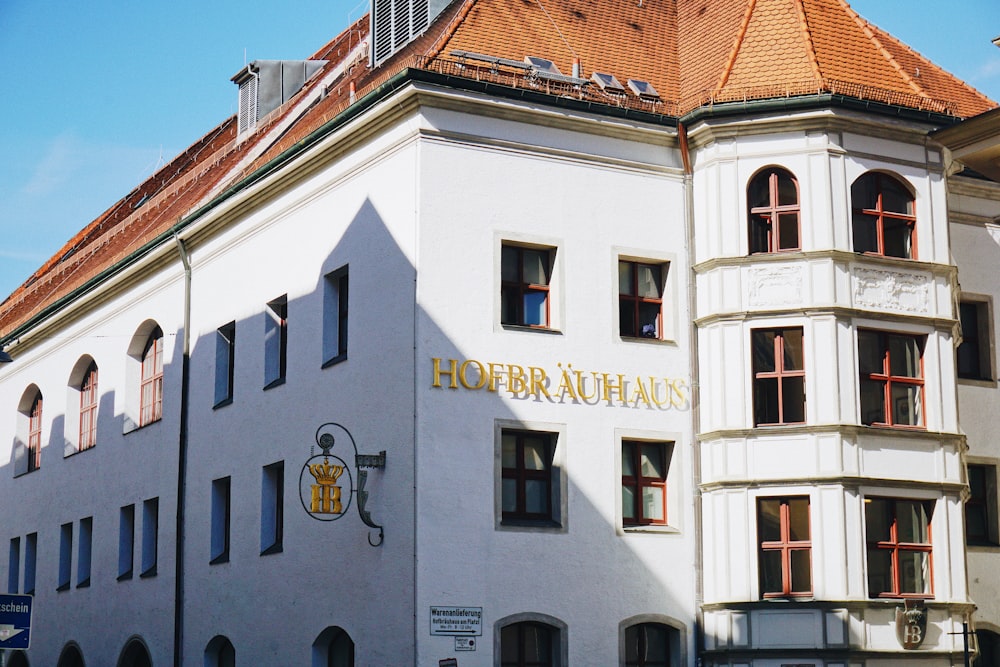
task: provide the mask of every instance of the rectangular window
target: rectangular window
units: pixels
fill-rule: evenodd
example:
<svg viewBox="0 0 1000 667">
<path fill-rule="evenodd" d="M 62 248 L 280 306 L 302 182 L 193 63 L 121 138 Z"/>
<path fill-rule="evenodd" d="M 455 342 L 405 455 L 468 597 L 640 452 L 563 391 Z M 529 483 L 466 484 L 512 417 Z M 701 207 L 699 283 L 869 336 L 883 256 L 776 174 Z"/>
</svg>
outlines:
<svg viewBox="0 0 1000 667">
<path fill-rule="evenodd" d="M 765 598 L 812 595 L 811 576 L 810 506 L 808 497 L 788 497 L 784 498 L 760 498 L 757 503 L 757 523 L 759 550 L 759 576 L 761 596 Z"/>
<path fill-rule="evenodd" d="M 93 528 L 93 520 L 91 516 L 80 520 L 79 527 L 78 547 L 77 556 L 77 588 L 89 587 L 90 583 L 91 575 L 92 538 Z"/>
<path fill-rule="evenodd" d="M 231 322 L 217 329 L 216 336 L 215 377 L 215 384 L 214 407 L 219 407 L 232 403 L 234 387 L 235 349 L 235 322 Z"/>
<path fill-rule="evenodd" d="M 58 567 L 57 591 L 64 591 L 69 589 L 70 585 L 72 558 L 73 526 L 72 522 L 62 524 L 60 531 L 60 545 Z"/>
<path fill-rule="evenodd" d="M 866 425 L 913 427 L 923 427 L 923 395 L 922 354 L 927 337 L 867 330 L 860 330 L 858 334 L 861 420 Z"/>
<path fill-rule="evenodd" d="M 550 281 L 555 250 L 551 248 L 532 248 L 503 244 L 501 250 L 501 324 L 546 328 L 551 327 L 550 306 Z"/>
<path fill-rule="evenodd" d="M 160 328 L 156 327 L 150 335 L 143 353 L 141 361 L 140 394 L 140 427 L 162 419 L 163 381 L 163 335 Z"/>
<path fill-rule="evenodd" d="M 211 492 L 211 541 L 210 564 L 228 562 L 229 558 L 230 534 L 230 499 L 231 477 L 225 477 L 213 480 Z"/>
<path fill-rule="evenodd" d="M 627 440 L 623 440 L 621 453 L 622 481 L 622 517 L 625 526 L 649 525 L 667 525 L 667 494 L 666 483 L 671 453 L 670 443 Z"/>
<path fill-rule="evenodd" d="M 805 423 L 805 403 L 803 345 L 803 329 L 799 327 L 753 330 L 752 335 L 752 347 L 754 418 L 754 426 Z"/>
<path fill-rule="evenodd" d="M 554 520 L 553 507 L 553 470 L 552 465 L 555 446 L 555 434 L 535 431 L 523 431 L 504 429 L 501 437 L 502 485 L 502 519 L 503 523 L 520 521 L 539 522 L 550 522 Z"/>
<path fill-rule="evenodd" d="M 24 557 L 25 563 L 24 568 L 23 593 L 30 595 L 35 594 L 36 580 L 37 546 L 37 533 L 31 533 L 26 536 Z"/>
<path fill-rule="evenodd" d="M 349 284 L 348 267 L 345 266 L 325 276 L 324 287 L 323 338 L 323 368 L 347 359 L 348 345 L 348 328 Z"/>
<path fill-rule="evenodd" d="M 977 546 L 994 546 L 1000 544 L 998 532 L 997 483 L 996 465 L 970 464 L 968 466 L 968 479 L 970 494 L 965 506 L 965 523 L 967 544 Z"/>
<path fill-rule="evenodd" d="M 988 301 L 971 301 L 963 300 L 959 306 L 959 315 L 962 332 L 962 341 L 957 350 L 957 373 L 959 378 L 990 381 L 994 380 L 990 326 L 991 319 Z"/>
<path fill-rule="evenodd" d="M 130 580 L 133 576 L 134 550 L 135 512 L 135 504 L 120 507 L 118 558 L 118 572 L 117 581 Z"/>
<path fill-rule="evenodd" d="M 42 441 L 42 408 L 43 404 L 40 392 L 36 396 L 30 408 L 29 419 L 27 457 L 28 469 L 29 473 L 40 468 L 40 456 Z"/>
<path fill-rule="evenodd" d="M 661 339 L 663 334 L 662 300 L 668 265 L 622 260 L 618 263 L 619 271 L 619 332 L 622 337 Z"/>
<path fill-rule="evenodd" d="M 287 296 L 283 295 L 267 304 L 265 319 L 265 336 L 264 340 L 265 352 L 265 389 L 281 384 L 285 381 L 287 358 Z"/>
<path fill-rule="evenodd" d="M 284 462 L 280 461 L 263 467 L 262 472 L 260 549 L 262 556 L 281 552 L 283 539 L 283 507 L 284 485 Z"/>
<path fill-rule="evenodd" d="M 157 573 L 158 547 L 158 497 L 143 501 L 142 528 L 142 545 L 140 578 L 154 577 Z"/>
<path fill-rule="evenodd" d="M 865 507 L 869 597 L 927 597 L 932 594 L 930 521 L 933 511 L 933 501 L 884 498 L 865 498 Z"/>
<path fill-rule="evenodd" d="M 8 565 L 8 584 L 7 586 L 8 594 L 17 594 L 20 576 L 20 537 L 15 537 L 10 540 Z"/>
</svg>

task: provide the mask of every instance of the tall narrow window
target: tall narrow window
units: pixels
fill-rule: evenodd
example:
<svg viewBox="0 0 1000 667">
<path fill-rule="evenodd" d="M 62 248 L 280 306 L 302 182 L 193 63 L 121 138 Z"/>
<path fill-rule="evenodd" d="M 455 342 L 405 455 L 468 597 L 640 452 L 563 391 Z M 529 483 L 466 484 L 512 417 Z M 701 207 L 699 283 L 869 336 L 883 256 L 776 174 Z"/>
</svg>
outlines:
<svg viewBox="0 0 1000 667">
<path fill-rule="evenodd" d="M 889 175 L 871 171 L 857 179 L 851 189 L 853 212 L 853 235 L 855 251 L 899 258 L 915 258 L 916 239 L 915 230 L 914 197 L 903 183 Z"/>
<path fill-rule="evenodd" d="M 156 327 L 150 335 L 143 351 L 141 364 L 140 401 L 140 427 L 162 419 L 163 368 L 163 334 L 160 328 Z"/>
<path fill-rule="evenodd" d="M 501 627 L 500 655 L 500 667 L 559 667 L 558 653 L 558 629 L 545 623 L 535 622 L 520 622 Z"/>
<path fill-rule="evenodd" d="M 624 525 L 663 525 L 667 523 L 666 481 L 669 464 L 669 443 L 659 442 L 631 441 L 622 441 L 622 513 Z"/>
<path fill-rule="evenodd" d="M 220 407 L 232 402 L 234 388 L 235 348 L 235 322 L 231 322 L 216 330 L 215 384 L 214 407 Z"/>
<path fill-rule="evenodd" d="M 92 362 L 86 370 L 80 386 L 80 425 L 78 449 L 82 451 L 92 447 L 96 444 L 98 397 L 98 371 L 96 363 Z"/>
<path fill-rule="evenodd" d="M 959 315 L 962 332 L 962 341 L 957 350 L 957 373 L 959 378 L 990 381 L 994 379 L 991 343 L 989 301 L 981 301 L 963 300 L 959 306 Z"/>
<path fill-rule="evenodd" d="M 158 512 L 159 498 L 151 498 L 143 502 L 142 527 L 142 545 L 140 578 L 154 577 L 157 573 L 158 547 Z"/>
<path fill-rule="evenodd" d="M 503 244 L 501 250 L 501 324 L 546 328 L 550 327 L 550 280 L 554 248 L 532 248 Z"/>
<path fill-rule="evenodd" d="M 923 396 L 922 355 L 926 337 L 866 330 L 862 330 L 858 332 L 861 419 L 864 424 L 873 425 L 923 427 Z"/>
<path fill-rule="evenodd" d="M 967 544 L 971 546 L 991 546 L 1000 543 L 998 532 L 997 485 L 996 465 L 970 464 L 967 469 L 970 492 L 965 505 L 965 523 Z"/>
<path fill-rule="evenodd" d="M 762 498 L 757 501 L 757 522 L 759 549 L 759 576 L 761 596 L 767 598 L 811 595 L 811 550 L 809 504 L 809 497 L 792 497 L 788 498 Z"/>
<path fill-rule="evenodd" d="M 263 467 L 262 474 L 261 509 L 261 527 L 260 542 L 261 556 L 281 552 L 283 539 L 283 507 L 284 485 L 284 462 L 280 461 Z"/>
<path fill-rule="evenodd" d="M 41 461 L 42 431 L 42 396 L 39 391 L 36 395 L 31 405 L 29 413 L 28 443 L 27 450 L 27 468 L 29 472 L 39 469 Z"/>
<path fill-rule="evenodd" d="M 7 586 L 8 594 L 17 594 L 18 590 L 20 574 L 20 537 L 15 537 L 10 540 L 8 564 L 8 582 Z"/>
<path fill-rule="evenodd" d="M 285 381 L 287 358 L 287 297 L 283 295 L 267 304 L 265 316 L 265 389 L 281 384 Z"/>
<path fill-rule="evenodd" d="M 118 568 L 117 581 L 130 580 L 133 576 L 134 550 L 135 524 L 135 504 L 130 504 L 120 508 L 119 525 Z"/>
<path fill-rule="evenodd" d="M 524 520 L 529 521 L 553 521 L 552 496 L 552 463 L 554 451 L 554 434 L 545 432 L 504 430 L 502 434 L 502 518 L 503 522 Z"/>
<path fill-rule="evenodd" d="M 773 253 L 800 249 L 800 211 L 798 185 L 796 179 L 788 171 L 778 168 L 768 168 L 754 176 L 748 188 L 749 247 L 751 253 Z"/>
<path fill-rule="evenodd" d="M 663 337 L 662 297 L 667 265 L 619 260 L 619 329 L 621 337 L 636 337 L 658 339 Z"/>
<path fill-rule="evenodd" d="M 89 587 L 90 583 L 91 575 L 92 536 L 93 532 L 93 517 L 87 517 L 80 520 L 79 525 L 78 547 L 77 554 L 77 588 Z"/>
<path fill-rule="evenodd" d="M 211 496 L 211 523 L 210 564 L 214 564 L 228 562 L 229 558 L 230 536 L 230 485 L 231 478 L 227 476 L 212 481 Z"/>
<path fill-rule="evenodd" d="M 348 348 L 348 331 L 349 285 L 348 266 L 325 275 L 324 309 L 323 320 L 323 367 L 335 364 L 347 358 Z"/>
<path fill-rule="evenodd" d="M 35 594 L 36 582 L 37 544 L 37 533 L 31 533 L 26 536 L 25 544 L 23 593 L 31 595 Z"/>
<path fill-rule="evenodd" d="M 626 628 L 624 633 L 625 651 L 625 667 L 669 667 L 673 664 L 671 660 L 672 650 L 671 644 L 677 642 L 677 631 L 669 626 L 658 623 L 640 623 Z"/>
<path fill-rule="evenodd" d="M 931 549 L 930 521 L 933 510 L 933 501 L 881 498 L 865 498 L 865 507 L 869 597 L 926 597 L 932 594 L 931 575 Z"/>
<path fill-rule="evenodd" d="M 57 591 L 63 591 L 68 590 L 70 586 L 72 559 L 73 527 L 72 521 L 61 525 L 60 534 L 60 541 L 58 567 Z"/>
<path fill-rule="evenodd" d="M 752 333 L 753 367 L 754 424 L 758 426 L 803 423 L 805 419 L 805 403 L 803 349 L 803 328 L 755 329 Z"/>
</svg>

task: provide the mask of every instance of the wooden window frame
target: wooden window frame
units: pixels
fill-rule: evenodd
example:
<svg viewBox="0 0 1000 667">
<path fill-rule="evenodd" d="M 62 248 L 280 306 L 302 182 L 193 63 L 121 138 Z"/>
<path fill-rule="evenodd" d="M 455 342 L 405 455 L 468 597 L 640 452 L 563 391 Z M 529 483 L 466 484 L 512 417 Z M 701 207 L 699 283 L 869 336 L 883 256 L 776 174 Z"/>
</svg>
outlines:
<svg viewBox="0 0 1000 667">
<path fill-rule="evenodd" d="M 869 172 L 860 176 L 852 185 L 852 238 L 857 239 L 858 216 L 863 216 L 869 219 L 874 218 L 876 250 L 854 250 L 868 254 L 885 257 L 894 257 L 902 259 L 914 259 L 918 257 L 917 244 L 916 215 L 889 211 L 884 210 L 883 198 L 886 188 L 883 183 L 889 179 L 909 194 L 910 208 L 915 211 L 916 202 L 908 186 L 900 178 L 880 172 Z M 909 231 L 909 254 L 904 256 L 886 254 L 885 229 L 887 221 L 897 221 L 905 224 Z M 875 207 L 868 209 L 856 205 L 856 188 L 868 179 L 876 180 L 873 189 L 876 194 Z"/>
<path fill-rule="evenodd" d="M 551 288 L 552 280 L 554 248 L 548 247 L 524 246 L 504 242 L 501 246 L 501 325 L 546 329 L 552 329 L 551 304 Z M 545 275 L 546 283 L 532 283 L 524 278 L 524 257 L 526 252 L 533 252 L 545 255 Z M 527 323 L 524 304 L 525 297 L 530 294 L 543 294 L 544 304 L 544 323 Z M 517 280 L 505 279 L 503 273 L 503 255 L 508 252 L 515 253 Z M 513 303 L 514 315 L 507 319 L 504 303 Z"/>
<path fill-rule="evenodd" d="M 633 489 L 633 517 L 625 517 L 624 497 L 622 501 L 623 526 L 627 527 L 646 526 L 663 526 L 668 525 L 668 508 L 667 483 L 670 461 L 670 443 L 625 439 L 621 442 L 623 462 L 626 455 L 626 449 L 631 460 L 632 469 L 636 474 L 627 476 L 623 468 L 621 480 L 623 490 L 627 488 Z M 663 467 L 663 477 L 645 476 L 641 474 L 642 446 L 653 446 L 659 449 Z M 661 488 L 663 502 L 661 510 L 662 519 L 653 519 L 644 517 L 643 488 Z"/>
<path fill-rule="evenodd" d="M 769 167 L 759 172 L 751 178 L 747 188 L 748 198 L 748 229 L 750 254 L 771 254 L 783 252 L 793 252 L 801 250 L 801 216 L 800 193 L 798 181 L 788 170 L 777 167 Z M 782 216 L 792 215 L 796 216 L 795 246 L 781 247 L 780 221 Z M 779 204 L 778 178 L 783 174 L 787 175 L 796 188 L 795 204 Z M 750 207 L 749 194 L 754 185 L 766 178 L 768 185 L 768 204 L 764 206 Z M 755 231 L 758 226 L 765 230 L 766 242 L 762 248 L 754 241 L 757 237 Z M 779 230 L 775 230 L 775 220 L 779 223 Z"/>
<path fill-rule="evenodd" d="M 36 392 L 35 396 L 29 409 L 28 414 L 27 451 L 27 472 L 31 472 L 40 469 L 41 460 L 40 458 L 42 442 L 42 430 L 43 400 L 41 392 Z"/>
<path fill-rule="evenodd" d="M 759 581 L 761 598 L 813 597 L 812 581 L 811 514 L 811 504 L 808 496 L 784 496 L 782 497 L 762 497 L 757 499 L 758 550 L 759 557 L 758 568 L 760 576 Z M 765 501 L 779 501 L 779 522 L 780 538 L 777 540 L 765 541 L 761 535 L 761 504 Z M 781 563 L 782 591 L 764 591 L 763 553 L 777 551 L 781 553 Z M 810 588 L 805 591 L 793 591 L 792 552 L 797 551 L 808 551 L 809 560 Z M 791 540 L 791 500 L 806 500 L 809 540 Z"/>
<path fill-rule="evenodd" d="M 889 521 L 889 540 L 874 540 L 869 537 L 870 526 L 866 525 L 866 540 L 867 550 L 890 551 L 890 566 L 892 573 L 891 590 L 873 594 L 870 578 L 867 583 L 869 598 L 913 598 L 926 599 L 934 597 L 933 574 L 932 529 L 933 501 L 924 499 L 876 497 L 867 497 L 864 503 L 887 503 Z M 927 542 L 899 542 L 898 517 L 897 505 L 900 501 L 924 505 L 927 521 L 924 527 L 927 535 Z M 927 553 L 927 592 L 903 593 L 901 589 L 900 563 L 899 558 L 901 553 Z"/>
<path fill-rule="evenodd" d="M 663 317 L 663 296 L 666 277 L 669 267 L 667 263 L 620 259 L 618 263 L 619 271 L 619 333 L 622 338 L 636 338 L 658 340 L 662 340 L 664 328 Z M 656 271 L 658 276 L 657 283 L 658 297 L 639 296 L 638 272 L 641 267 L 648 267 Z M 643 305 L 656 307 L 655 331 L 649 336 L 643 330 L 643 323 L 640 316 L 640 310 Z M 629 287 L 630 293 L 621 291 L 621 272 L 623 265 L 630 268 Z M 629 323 L 630 327 L 626 328 L 625 323 Z"/>
<path fill-rule="evenodd" d="M 864 393 L 859 385 L 859 404 L 861 420 L 865 425 L 915 430 L 926 430 L 925 409 L 925 388 L 924 357 L 926 342 L 926 335 L 892 332 L 870 329 L 860 329 L 858 334 L 859 380 L 883 383 L 882 398 L 882 406 L 885 417 L 884 422 L 866 422 L 864 416 Z M 914 377 L 895 375 L 891 374 L 892 360 L 890 353 L 890 338 L 908 339 L 915 342 L 920 350 L 919 376 Z M 896 423 L 892 392 L 894 384 L 919 388 L 919 424 Z M 878 348 L 882 354 L 882 371 L 867 373 L 861 370 L 861 363 L 865 355 L 862 349 L 863 336 L 877 336 Z"/>
<path fill-rule="evenodd" d="M 85 371 L 79 388 L 80 400 L 79 430 L 78 451 L 82 451 L 94 447 L 96 443 L 98 402 L 98 368 L 93 360 Z"/>
<path fill-rule="evenodd" d="M 501 433 L 501 441 L 504 436 L 511 435 L 516 436 L 516 462 L 514 467 L 506 467 L 501 464 L 501 479 L 513 479 L 515 483 L 515 509 L 509 511 L 501 510 L 501 524 L 508 524 L 512 522 L 545 523 L 555 522 L 555 500 L 552 496 L 553 482 L 553 460 L 557 434 L 549 432 L 504 428 Z M 524 461 L 524 443 L 526 437 L 541 438 L 546 442 L 545 459 L 545 468 L 541 470 L 526 469 Z M 526 507 L 526 483 L 530 480 L 544 482 L 544 493 L 547 509 L 543 512 L 527 512 Z M 503 495 L 501 480 L 501 497 Z"/>
<path fill-rule="evenodd" d="M 788 332 L 796 331 L 800 333 L 804 346 L 805 336 L 803 327 L 777 327 L 771 328 L 755 329 L 751 331 L 751 339 L 754 409 L 754 426 L 774 426 L 794 424 L 804 424 L 806 419 L 805 354 L 805 349 L 801 350 L 800 370 L 785 368 L 785 338 Z M 785 398 L 786 381 L 793 378 L 802 378 L 801 408 L 802 420 L 790 421 L 786 419 Z M 777 421 L 760 421 L 761 396 L 764 392 L 765 383 L 770 380 L 777 381 Z M 773 350 L 773 371 L 759 370 L 755 352 L 757 346 L 757 338 L 774 333 Z"/>
<path fill-rule="evenodd" d="M 140 428 L 160 420 L 162 416 L 163 378 L 163 334 L 161 328 L 157 327 L 150 334 L 144 347 L 141 358 L 139 426 Z"/>
</svg>

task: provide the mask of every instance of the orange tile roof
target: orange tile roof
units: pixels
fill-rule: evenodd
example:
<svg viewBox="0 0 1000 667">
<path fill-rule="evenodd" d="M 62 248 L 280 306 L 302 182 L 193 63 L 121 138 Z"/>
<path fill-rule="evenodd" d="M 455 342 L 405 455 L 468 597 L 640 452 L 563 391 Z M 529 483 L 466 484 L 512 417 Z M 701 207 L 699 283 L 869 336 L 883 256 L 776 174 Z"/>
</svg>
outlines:
<svg viewBox="0 0 1000 667">
<path fill-rule="evenodd" d="M 353 83 L 359 100 L 408 66 L 461 77 L 485 78 L 495 83 L 662 114 L 679 115 L 705 105 L 729 101 L 833 93 L 965 118 L 994 108 L 996 103 L 858 16 L 844 0 L 454 0 L 426 31 L 373 71 L 365 61 L 351 64 L 332 83 L 329 78 L 369 33 L 365 16 L 316 52 L 313 58 L 330 61 L 294 98 L 261 121 L 249 138 L 237 138 L 234 117 L 223 122 L 82 230 L 0 305 L 0 337 L 7 336 L 33 317 L 166 232 L 186 216 L 338 116 L 351 105 L 350 92 Z M 551 59 L 564 74 L 571 74 L 576 60 L 586 80 L 595 72 L 613 74 L 624 84 L 630 77 L 652 83 L 662 100 L 645 102 L 632 94 L 611 97 L 592 85 L 581 87 L 544 83 L 522 72 L 454 58 L 458 50 L 522 61 L 528 55 Z M 306 95 L 316 97 L 321 80 L 326 88 L 322 98 L 305 111 L 294 107 Z"/>
</svg>

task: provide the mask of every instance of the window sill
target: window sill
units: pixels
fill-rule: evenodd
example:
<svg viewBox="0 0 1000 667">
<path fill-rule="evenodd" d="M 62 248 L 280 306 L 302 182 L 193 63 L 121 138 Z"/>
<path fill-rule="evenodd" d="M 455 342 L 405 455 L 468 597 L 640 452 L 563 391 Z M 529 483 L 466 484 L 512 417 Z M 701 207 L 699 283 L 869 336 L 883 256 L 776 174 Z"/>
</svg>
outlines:
<svg viewBox="0 0 1000 667">
<path fill-rule="evenodd" d="M 90 579 L 89 577 L 83 581 L 78 583 L 76 587 L 76 588 L 80 589 L 81 588 L 89 588 L 90 586 Z"/>
<path fill-rule="evenodd" d="M 1000 544 L 996 543 L 967 543 L 967 549 L 971 551 L 995 551 L 1000 550 Z"/>
<path fill-rule="evenodd" d="M 648 534 L 671 535 L 679 535 L 681 532 L 679 528 L 666 524 L 655 525 L 654 523 L 647 525 L 622 525 L 622 532 L 625 534 Z"/>
<path fill-rule="evenodd" d="M 157 573 L 156 566 L 148 569 L 140 573 L 140 579 L 144 579 L 148 578 L 155 577 Z"/>
<path fill-rule="evenodd" d="M 502 519 L 497 526 L 497 530 L 508 531 L 549 532 L 565 532 L 566 528 L 559 522 L 552 520 L 505 519 Z"/>
<path fill-rule="evenodd" d="M 286 380 L 285 377 L 280 377 L 263 386 L 263 390 L 265 391 L 281 385 L 285 384 Z"/>
<path fill-rule="evenodd" d="M 24 472 L 16 473 L 14 474 L 14 478 L 22 477 L 38 471 L 41 468 L 33 468 L 33 469 L 22 471 Z"/>
<path fill-rule="evenodd" d="M 283 552 L 283 544 L 274 544 L 265 549 L 266 550 L 261 551 L 260 556 L 266 556 L 281 553 Z"/>
<path fill-rule="evenodd" d="M 131 570 L 127 572 L 121 574 L 115 579 L 119 582 L 126 581 L 133 579 L 133 573 Z"/>
<path fill-rule="evenodd" d="M 346 352 L 344 352 L 323 362 L 320 369 L 325 369 L 332 366 L 339 364 L 347 360 L 348 357 Z"/>
<path fill-rule="evenodd" d="M 619 334 L 619 337 L 622 342 L 629 343 L 660 345 L 677 345 L 677 340 L 666 338 L 640 337 L 623 335 Z"/>
<path fill-rule="evenodd" d="M 960 376 L 956 378 L 959 385 L 976 386 L 990 388 L 996 388 L 997 384 L 996 379 L 983 378 L 961 377 Z"/>
<path fill-rule="evenodd" d="M 513 331 L 557 335 L 562 335 L 562 331 L 558 329 L 540 326 L 515 324 L 509 323 L 501 323 L 502 328 L 507 331 Z"/>
<path fill-rule="evenodd" d="M 209 565 L 215 565 L 229 562 L 229 556 L 228 552 L 226 552 L 217 556 L 210 560 Z"/>
<path fill-rule="evenodd" d="M 84 452 L 94 449 L 97 445 L 95 444 L 82 449 L 76 448 L 64 455 L 64 460 L 78 455 Z"/>
<path fill-rule="evenodd" d="M 212 407 L 213 411 L 229 405 L 233 403 L 233 397 L 228 397 L 214 404 Z"/>
<path fill-rule="evenodd" d="M 161 422 L 162 420 L 162 416 L 154 420 L 141 424 L 139 424 L 132 422 L 126 418 L 127 421 L 131 427 L 123 431 L 123 435 L 127 435 L 150 427 Z"/>
<path fill-rule="evenodd" d="M 69 583 L 66 583 L 59 585 L 56 590 L 58 592 L 64 592 L 70 590 L 71 587 Z"/>
</svg>

